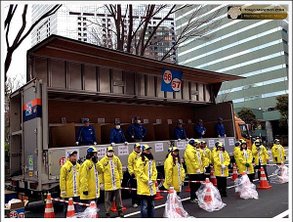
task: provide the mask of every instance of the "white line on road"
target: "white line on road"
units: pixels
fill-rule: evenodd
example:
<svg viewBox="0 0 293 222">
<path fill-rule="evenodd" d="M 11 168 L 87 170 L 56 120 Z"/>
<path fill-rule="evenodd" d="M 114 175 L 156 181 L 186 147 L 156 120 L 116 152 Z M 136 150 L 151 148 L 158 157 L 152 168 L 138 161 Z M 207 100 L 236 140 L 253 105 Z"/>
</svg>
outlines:
<svg viewBox="0 0 293 222">
<path fill-rule="evenodd" d="M 284 217 L 289 215 L 289 210 L 287 210 L 278 215 L 272 218 L 278 218 L 276 219 L 284 218 Z"/>
</svg>

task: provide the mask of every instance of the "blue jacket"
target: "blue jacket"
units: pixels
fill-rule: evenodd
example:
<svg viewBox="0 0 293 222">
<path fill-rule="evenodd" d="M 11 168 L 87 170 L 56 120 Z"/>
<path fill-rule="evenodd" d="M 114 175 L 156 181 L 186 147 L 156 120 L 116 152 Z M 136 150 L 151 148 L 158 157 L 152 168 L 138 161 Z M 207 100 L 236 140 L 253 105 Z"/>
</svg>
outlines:
<svg viewBox="0 0 293 222">
<path fill-rule="evenodd" d="M 175 130 L 175 138 L 178 139 L 186 139 L 187 138 L 185 129 L 184 128 L 176 127 Z"/>
<path fill-rule="evenodd" d="M 225 133 L 225 128 L 223 123 L 217 123 L 216 126 L 216 130 L 217 136 L 220 135 L 222 137 L 224 137 Z"/>
<path fill-rule="evenodd" d="M 134 139 L 136 139 L 140 140 L 144 138 L 146 134 L 146 128 L 144 126 L 137 123 L 133 123 L 135 124 L 130 125 L 127 131 L 130 137 L 134 136 Z"/>
<path fill-rule="evenodd" d="M 115 143 L 122 143 L 126 142 L 126 139 L 123 132 L 121 128 L 120 129 L 112 128 L 110 134 L 110 143 L 114 142 Z"/>
<path fill-rule="evenodd" d="M 205 131 L 206 133 L 206 128 L 201 124 L 196 124 L 194 128 L 194 129 L 196 133 L 197 138 L 203 138 L 203 134 L 201 134 Z"/>
<path fill-rule="evenodd" d="M 79 145 L 93 145 L 95 141 L 96 142 L 97 142 L 96 137 L 96 135 L 94 127 L 90 125 L 91 126 L 84 126 L 80 127 L 79 131 L 77 135 L 77 140 L 75 140 L 79 142 Z"/>
</svg>

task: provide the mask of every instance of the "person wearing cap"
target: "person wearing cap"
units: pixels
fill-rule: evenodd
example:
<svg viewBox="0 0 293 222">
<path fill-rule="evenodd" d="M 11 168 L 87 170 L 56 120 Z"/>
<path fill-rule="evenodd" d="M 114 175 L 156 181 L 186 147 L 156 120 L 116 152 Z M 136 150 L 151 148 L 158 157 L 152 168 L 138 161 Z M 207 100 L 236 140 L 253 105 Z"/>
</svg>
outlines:
<svg viewBox="0 0 293 222">
<path fill-rule="evenodd" d="M 97 153 L 97 149 L 92 146 L 87 149 L 86 159 L 82 164 L 80 170 L 80 196 L 81 202 L 86 203 L 90 203 L 90 201 L 96 201 L 100 197 L 100 193 L 101 175 L 103 172 L 103 167 L 98 160 Z"/>
<path fill-rule="evenodd" d="M 215 175 L 217 179 L 217 187 L 222 197 L 227 197 L 227 178 L 229 174 L 228 170 L 228 166 L 230 163 L 230 158 L 228 153 L 225 149 L 222 143 L 220 141 L 217 146 L 217 150 L 214 154 L 213 159 L 214 159 L 214 163 Z"/>
<path fill-rule="evenodd" d="M 127 142 L 123 131 L 122 131 L 120 122 L 115 122 L 115 127 L 111 129 L 110 136 L 110 142 L 111 146 L 113 146 L 117 143 L 124 143 L 126 145 L 129 143 Z"/>
<path fill-rule="evenodd" d="M 129 126 L 127 131 L 129 136 L 134 140 L 132 141 L 138 142 L 142 142 L 146 135 L 146 128 L 143 126 L 139 117 L 135 117 L 134 122 L 134 123 Z"/>
<path fill-rule="evenodd" d="M 223 118 L 219 117 L 218 120 L 217 124 L 215 126 L 216 133 L 218 137 L 226 137 L 225 128 L 224 124 L 223 123 Z"/>
<path fill-rule="evenodd" d="M 278 165 L 283 165 L 286 160 L 286 155 L 284 147 L 280 144 L 280 140 L 279 139 L 275 139 L 274 142 L 274 144 L 272 148 L 272 154 L 274 163 L 276 163 Z"/>
<path fill-rule="evenodd" d="M 200 138 L 199 139 L 203 138 L 204 134 L 205 136 L 206 130 L 206 129 L 203 124 L 203 120 L 201 119 L 199 119 L 197 124 L 195 125 L 194 129 L 196 134 L 196 138 Z"/>
<path fill-rule="evenodd" d="M 241 143 L 240 148 L 240 152 L 238 158 L 239 166 L 238 164 L 239 172 L 240 173 L 246 172 L 251 182 L 253 182 L 254 177 L 254 173 L 253 158 L 252 151 L 249 149 L 248 148 L 247 143 L 244 139 Z"/>
<path fill-rule="evenodd" d="M 200 143 L 200 148 L 202 149 L 204 156 L 205 161 L 204 162 L 205 169 L 205 173 L 209 174 L 210 172 L 210 170 L 212 162 L 211 163 L 212 157 L 211 158 L 212 153 L 211 150 L 207 147 L 206 142 L 207 141 L 202 140 Z M 207 177 L 209 177 L 208 175 Z"/>
<path fill-rule="evenodd" d="M 213 157 L 215 152 L 217 151 L 217 147 L 220 142 L 221 141 L 217 141 L 216 143 L 215 141 L 215 144 L 212 150 L 211 151 L 211 165 L 215 164 L 214 163 Z"/>
<path fill-rule="evenodd" d="M 90 126 L 89 120 L 88 118 L 84 118 L 83 120 L 84 126 L 82 126 L 80 127 L 78 132 L 76 141 L 76 145 L 95 145 L 97 144 L 96 133 L 94 128 L 91 124 Z"/>
<path fill-rule="evenodd" d="M 200 182 L 195 183 L 190 181 L 203 181 L 204 179 L 204 157 L 203 152 L 200 148 L 199 146 L 200 144 L 200 140 L 190 139 L 188 143 L 184 152 L 184 160 L 186 165 L 187 173 L 189 178 L 190 184 L 190 200 L 192 203 L 196 203 L 197 201 L 196 191 L 198 190 L 201 184 Z"/>
<path fill-rule="evenodd" d="M 165 179 L 163 185 L 167 190 L 171 187 L 173 187 L 176 191 L 178 195 L 180 194 L 185 177 L 185 171 L 181 162 L 179 154 L 179 150 L 177 147 L 173 147 L 167 159 L 165 160 L 164 165 Z"/>
<path fill-rule="evenodd" d="M 121 186 L 123 177 L 122 166 L 121 162 L 119 158 L 119 157 L 114 154 L 114 151 L 112 146 L 108 146 L 106 151 L 106 155 L 100 160 L 100 163 L 103 167 L 103 172 L 101 178 L 101 184 L 103 184 L 102 188 L 103 187 L 105 191 L 104 196 L 105 207 L 106 213 L 106 217 L 110 217 L 110 212 L 111 206 L 113 199 L 115 200 L 118 211 L 118 216 L 120 217 L 124 217 L 122 210 L 122 209 Z"/>
<path fill-rule="evenodd" d="M 79 199 L 80 195 L 79 189 L 80 185 L 79 181 L 80 165 L 77 161 L 77 151 L 75 150 L 73 151 L 72 151 L 68 154 L 68 158 L 64 165 L 60 168 L 60 177 L 59 182 L 61 194 L 60 195 L 62 199 L 68 200 L 69 198 L 73 198 L 73 201 L 79 202 L 80 198 Z M 78 205 L 74 205 L 75 209 L 77 213 L 82 211 L 82 208 Z M 66 218 L 67 207 L 67 203 L 64 202 L 64 207 L 63 209 L 64 215 Z"/>
<path fill-rule="evenodd" d="M 174 132 L 175 134 L 175 139 L 179 141 L 182 139 L 188 139 L 186 133 L 186 131 L 183 127 L 183 125 L 181 121 L 180 120 L 177 124 L 177 126 L 174 131 L 176 132 Z"/>
<path fill-rule="evenodd" d="M 151 218 L 155 217 L 154 206 L 154 197 L 156 194 L 156 188 L 155 184 L 157 179 L 157 174 L 156 163 L 153 157 L 151 150 L 152 148 L 150 147 L 146 144 L 142 145 L 141 144 L 142 149 L 142 153 L 140 157 L 138 159 L 136 164 L 137 190 L 137 194 L 140 195 L 141 205 L 141 217 L 144 218 Z"/>
<path fill-rule="evenodd" d="M 130 176 L 130 182 L 131 188 L 137 188 L 136 171 L 137 171 L 136 167 L 136 163 L 141 154 L 141 146 L 139 143 L 135 143 L 137 144 L 134 144 L 133 152 L 128 156 L 128 172 Z M 135 208 L 137 208 L 140 203 L 139 204 L 139 199 L 136 190 L 132 190 L 131 193 L 132 202 L 132 206 Z"/>
<path fill-rule="evenodd" d="M 260 180 L 260 169 L 262 166 L 264 170 L 268 181 L 270 181 L 269 180 L 266 167 L 267 164 L 269 159 L 269 155 L 267 149 L 262 145 L 260 140 L 256 139 L 254 143 L 255 147 L 252 151 L 253 155 L 254 163 L 255 164 L 254 169 L 257 170 L 258 170 L 258 177 Z"/>
</svg>

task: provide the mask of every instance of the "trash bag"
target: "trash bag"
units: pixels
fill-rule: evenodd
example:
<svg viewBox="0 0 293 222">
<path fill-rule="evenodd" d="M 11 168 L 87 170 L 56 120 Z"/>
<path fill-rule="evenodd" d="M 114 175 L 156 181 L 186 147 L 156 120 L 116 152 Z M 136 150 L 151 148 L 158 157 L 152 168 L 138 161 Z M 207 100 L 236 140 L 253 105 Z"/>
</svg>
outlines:
<svg viewBox="0 0 293 222">
<path fill-rule="evenodd" d="M 196 193 L 198 199 L 198 203 L 199 207 L 209 212 L 217 211 L 221 209 L 226 206 L 226 204 L 222 202 L 221 196 L 218 189 L 210 182 L 209 181 L 202 184 Z"/>
<path fill-rule="evenodd" d="M 240 198 L 245 199 L 258 199 L 258 192 L 257 192 L 255 184 L 251 183 L 247 175 L 248 174 L 245 174 L 243 175 L 235 181 L 236 186 L 235 191 L 240 193 Z"/>
<path fill-rule="evenodd" d="M 181 199 L 177 194 L 173 187 L 170 187 L 168 197 L 167 195 L 167 200 L 165 205 L 165 209 L 163 217 L 168 218 L 185 218 L 190 217 L 188 213 L 185 211 L 181 202 Z"/>
<path fill-rule="evenodd" d="M 288 167 L 284 165 L 280 165 L 275 171 L 273 175 L 275 175 L 271 178 L 270 182 L 273 183 L 279 184 L 288 183 L 289 179 L 289 171 Z"/>
<path fill-rule="evenodd" d="M 84 212 L 76 213 L 75 217 L 78 218 L 95 218 L 97 214 L 100 210 L 99 208 L 95 208 L 88 206 L 90 207 L 88 207 L 83 211 Z"/>
</svg>

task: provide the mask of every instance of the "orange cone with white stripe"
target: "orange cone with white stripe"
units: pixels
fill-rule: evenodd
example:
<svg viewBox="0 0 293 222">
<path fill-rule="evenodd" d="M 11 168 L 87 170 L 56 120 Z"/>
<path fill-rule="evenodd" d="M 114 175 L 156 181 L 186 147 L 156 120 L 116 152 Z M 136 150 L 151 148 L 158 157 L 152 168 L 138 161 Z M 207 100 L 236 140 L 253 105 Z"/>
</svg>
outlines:
<svg viewBox="0 0 293 222">
<path fill-rule="evenodd" d="M 235 162 L 233 165 L 233 169 L 232 180 L 234 181 L 238 178 L 238 174 Z"/>
<path fill-rule="evenodd" d="M 210 173 L 210 183 L 211 181 L 213 185 L 216 186 L 217 186 L 217 180 L 214 174 L 214 170 L 212 166 Z"/>
<path fill-rule="evenodd" d="M 68 204 L 66 217 L 69 218 L 75 217 L 75 211 L 73 203 L 73 199 L 71 198 L 70 197 Z"/>
<path fill-rule="evenodd" d="M 270 189 L 272 186 L 271 187 L 269 183 L 268 183 L 266 175 L 264 170 L 262 166 L 260 169 L 260 182 L 258 186 L 256 187 L 259 189 Z"/>
<path fill-rule="evenodd" d="M 89 218 L 99 218 L 99 216 L 97 212 L 97 206 L 95 201 L 91 201 L 90 204 L 89 208 L 90 207 L 91 208 L 91 212 L 92 212 L 89 216 Z"/>
<path fill-rule="evenodd" d="M 53 207 L 52 198 L 50 193 L 48 193 L 47 196 L 45 210 L 44 214 L 44 218 L 55 218 L 54 208 Z"/>
<path fill-rule="evenodd" d="M 211 188 L 209 187 L 208 187 L 205 194 L 204 198 L 204 202 L 208 205 L 210 205 L 212 202 Z"/>
</svg>

